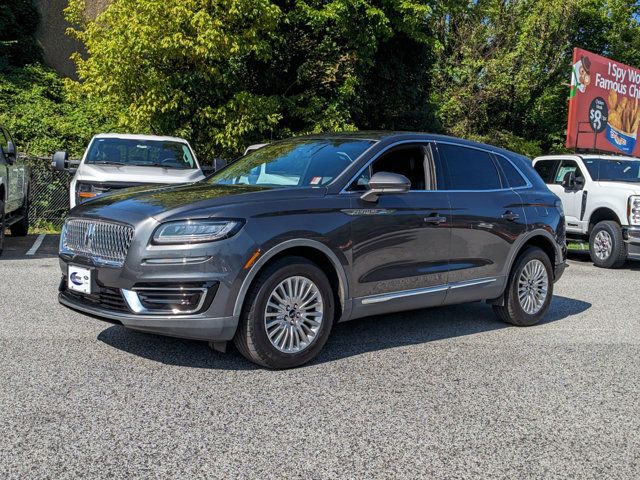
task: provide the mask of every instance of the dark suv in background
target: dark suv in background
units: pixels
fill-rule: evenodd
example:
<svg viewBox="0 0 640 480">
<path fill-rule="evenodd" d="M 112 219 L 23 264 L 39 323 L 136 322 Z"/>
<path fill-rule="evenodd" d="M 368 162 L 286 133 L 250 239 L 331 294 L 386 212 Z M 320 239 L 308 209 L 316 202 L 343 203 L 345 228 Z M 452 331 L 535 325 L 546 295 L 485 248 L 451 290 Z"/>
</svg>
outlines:
<svg viewBox="0 0 640 480">
<path fill-rule="evenodd" d="M 361 132 L 296 138 L 261 147 L 197 184 L 159 188 L 142 187 L 100 197 L 72 210 L 61 235 L 60 255 L 63 277 L 60 287 L 60 302 L 77 310 L 118 321 L 128 328 L 180 337 L 207 340 L 221 350 L 230 339 L 247 359 L 271 368 L 295 367 L 312 359 L 324 345 L 335 322 L 384 313 L 449 304 L 486 300 L 502 320 L 521 326 L 537 324 L 544 315 L 552 298 L 553 284 L 563 273 L 566 252 L 563 210 L 557 197 L 550 192 L 525 158 L 508 151 L 455 138 L 434 135 Z"/>
</svg>

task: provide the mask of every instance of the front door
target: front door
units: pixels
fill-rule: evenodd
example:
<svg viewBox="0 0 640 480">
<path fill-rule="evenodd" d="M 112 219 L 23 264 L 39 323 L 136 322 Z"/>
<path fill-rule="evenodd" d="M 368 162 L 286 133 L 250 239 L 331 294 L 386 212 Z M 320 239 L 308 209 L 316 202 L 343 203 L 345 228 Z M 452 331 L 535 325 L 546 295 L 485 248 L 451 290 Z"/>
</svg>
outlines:
<svg viewBox="0 0 640 480">
<path fill-rule="evenodd" d="M 575 160 L 565 159 L 546 159 L 537 161 L 534 167 L 541 177 L 545 182 L 550 190 L 558 196 L 562 202 L 566 220 L 567 227 L 567 231 L 577 233 L 581 233 L 586 230 L 582 217 L 583 206 L 583 198 L 585 194 L 584 186 L 586 180 L 583 173 Z M 565 174 L 572 171 L 575 173 L 577 185 L 575 189 L 566 189 L 562 185 Z"/>
<path fill-rule="evenodd" d="M 441 304 L 445 296 L 451 240 L 450 213 L 448 193 L 434 189 L 435 176 L 429 143 L 410 143 L 391 148 L 376 159 L 356 180 L 350 188 L 351 208 L 347 213 L 352 216 L 352 286 L 357 305 L 375 305 L 376 312 L 381 312 L 382 303 L 389 306 L 388 310 L 436 305 Z M 411 190 L 407 193 L 381 195 L 376 203 L 364 201 L 360 198 L 371 175 L 381 171 L 403 174 L 411 180 Z"/>
</svg>

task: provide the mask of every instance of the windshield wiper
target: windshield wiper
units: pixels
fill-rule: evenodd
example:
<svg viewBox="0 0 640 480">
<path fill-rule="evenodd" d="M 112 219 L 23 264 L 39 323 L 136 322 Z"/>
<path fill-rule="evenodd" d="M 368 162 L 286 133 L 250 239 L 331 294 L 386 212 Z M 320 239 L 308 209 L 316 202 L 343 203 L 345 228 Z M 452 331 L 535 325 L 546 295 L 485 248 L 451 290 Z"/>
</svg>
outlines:
<svg viewBox="0 0 640 480">
<path fill-rule="evenodd" d="M 127 164 L 123 162 L 109 161 L 96 161 L 92 162 L 87 162 L 91 164 L 102 165 L 125 165 Z"/>
</svg>

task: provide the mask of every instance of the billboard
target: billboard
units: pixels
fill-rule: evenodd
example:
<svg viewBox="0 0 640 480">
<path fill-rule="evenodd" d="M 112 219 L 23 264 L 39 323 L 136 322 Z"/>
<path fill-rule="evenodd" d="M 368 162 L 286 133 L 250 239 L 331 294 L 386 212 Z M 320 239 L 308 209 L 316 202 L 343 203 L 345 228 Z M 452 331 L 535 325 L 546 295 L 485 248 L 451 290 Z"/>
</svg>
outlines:
<svg viewBox="0 0 640 480">
<path fill-rule="evenodd" d="M 640 120 L 640 70 L 590 52 L 576 48 L 573 53 L 573 60 L 566 145 L 570 149 L 585 149 L 606 151 L 621 154 L 640 156 L 640 145 L 637 139 Z"/>
</svg>

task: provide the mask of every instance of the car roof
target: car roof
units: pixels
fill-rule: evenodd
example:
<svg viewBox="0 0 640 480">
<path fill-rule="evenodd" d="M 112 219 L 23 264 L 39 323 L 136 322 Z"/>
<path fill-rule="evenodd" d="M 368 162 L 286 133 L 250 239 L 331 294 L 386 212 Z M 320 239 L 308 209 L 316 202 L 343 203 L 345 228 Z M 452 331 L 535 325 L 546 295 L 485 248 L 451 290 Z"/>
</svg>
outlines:
<svg viewBox="0 0 640 480">
<path fill-rule="evenodd" d="M 543 160 L 571 160 L 576 158 L 581 158 L 582 160 L 595 159 L 617 160 L 628 161 L 636 161 L 640 160 L 640 158 L 622 155 L 610 154 L 604 154 L 590 153 L 586 154 L 578 153 L 573 154 L 569 154 L 549 155 L 540 156 L 535 158 L 534 161 Z"/>
<path fill-rule="evenodd" d="M 184 143 L 189 143 L 185 139 L 178 137 L 153 135 L 133 134 L 109 133 L 101 133 L 95 135 L 93 139 L 111 138 L 126 139 L 146 141 L 172 141 Z"/>
<path fill-rule="evenodd" d="M 397 141 L 409 141 L 413 139 L 417 141 L 433 141 L 448 142 L 480 148 L 503 154 L 513 156 L 513 155 L 522 156 L 514 152 L 498 147 L 491 145 L 451 136 L 423 132 L 401 131 L 354 131 L 352 132 L 341 132 L 321 134 L 314 134 L 295 138 L 324 139 L 333 139 L 338 138 L 360 140 L 368 140 L 378 142 L 393 143 Z"/>
</svg>

